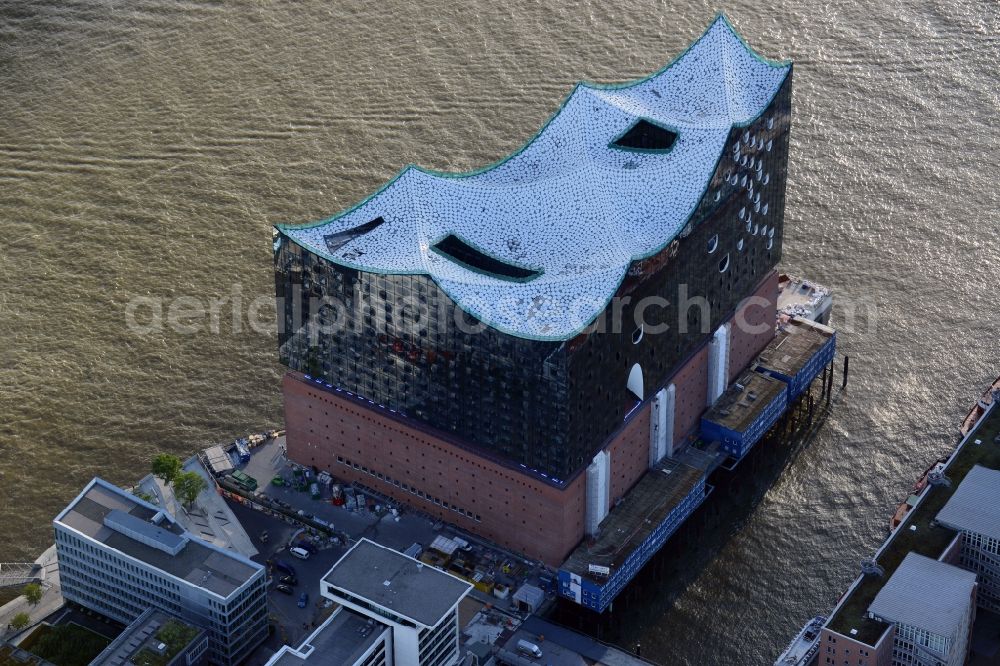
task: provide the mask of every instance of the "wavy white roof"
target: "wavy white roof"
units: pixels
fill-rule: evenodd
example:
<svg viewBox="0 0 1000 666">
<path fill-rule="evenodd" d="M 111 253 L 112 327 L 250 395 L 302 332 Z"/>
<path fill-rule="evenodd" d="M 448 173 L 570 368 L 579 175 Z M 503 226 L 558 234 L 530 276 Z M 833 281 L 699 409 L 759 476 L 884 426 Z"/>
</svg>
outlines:
<svg viewBox="0 0 1000 666">
<path fill-rule="evenodd" d="M 680 233 L 707 189 L 732 127 L 750 124 L 766 109 L 790 70 L 790 64 L 770 62 L 755 55 L 721 14 L 698 40 L 670 65 L 646 79 L 614 87 L 580 82 L 539 134 L 518 152 L 492 167 L 466 174 L 445 174 L 408 166 L 379 191 L 355 207 L 332 218 L 306 226 L 278 225 L 279 230 L 303 247 L 338 264 L 366 271 L 390 274 L 427 274 L 463 309 L 497 329 L 524 338 L 547 340 L 570 339 L 600 314 L 617 289 L 631 262 L 655 254 Z M 470 268 L 434 251 L 431 246 L 450 234 L 504 262 L 539 271 L 541 275 L 517 282 Z M 672 129 L 678 136 L 668 153 L 615 149 L 608 145 L 642 118 Z M 324 238 L 378 219 L 385 223 L 331 251 Z"/>
</svg>

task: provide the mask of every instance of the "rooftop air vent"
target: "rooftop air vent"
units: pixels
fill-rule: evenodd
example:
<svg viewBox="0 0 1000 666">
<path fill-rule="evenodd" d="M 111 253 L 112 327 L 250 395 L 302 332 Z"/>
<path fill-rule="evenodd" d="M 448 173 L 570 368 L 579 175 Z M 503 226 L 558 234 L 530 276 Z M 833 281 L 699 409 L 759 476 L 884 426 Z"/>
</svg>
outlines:
<svg viewBox="0 0 1000 666">
<path fill-rule="evenodd" d="M 874 558 L 867 558 L 862 560 L 861 565 L 862 574 L 879 576 L 880 577 L 884 575 L 884 569 L 878 564 Z"/>
<path fill-rule="evenodd" d="M 166 553 L 173 556 L 178 554 L 188 543 L 188 538 L 184 535 L 179 535 L 118 509 L 114 509 L 104 516 L 103 524 L 108 528 L 138 542 Z"/>
<path fill-rule="evenodd" d="M 949 487 L 951 486 L 951 482 L 941 469 L 935 469 L 928 473 L 927 479 L 930 484 L 934 486 L 942 486 Z"/>
<path fill-rule="evenodd" d="M 676 141 L 678 135 L 674 131 L 645 119 L 639 119 L 624 132 L 611 142 L 611 146 L 619 149 L 649 152 L 666 152 L 670 150 Z"/>
</svg>

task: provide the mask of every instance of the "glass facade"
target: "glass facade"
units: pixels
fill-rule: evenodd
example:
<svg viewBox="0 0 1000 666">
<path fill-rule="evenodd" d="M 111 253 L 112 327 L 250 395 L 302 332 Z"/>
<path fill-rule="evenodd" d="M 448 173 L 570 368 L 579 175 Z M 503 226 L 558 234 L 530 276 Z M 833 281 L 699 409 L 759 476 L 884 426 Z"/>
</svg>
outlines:
<svg viewBox="0 0 1000 666">
<path fill-rule="evenodd" d="M 485 326 L 460 309 L 426 274 L 376 274 L 342 266 L 304 250 L 282 233 L 275 243 L 280 358 L 284 364 L 443 432 L 510 463 L 523 466 L 557 482 L 564 482 L 584 468 L 636 405 L 636 397 L 626 389 L 633 365 L 641 367 L 646 399 L 666 383 L 677 366 L 700 347 L 780 261 L 790 118 L 791 73 L 769 106 L 750 126 L 732 128 L 709 186 L 680 236 L 653 256 L 633 262 L 613 301 L 588 331 L 563 342 L 536 341 L 509 335 Z"/>
</svg>

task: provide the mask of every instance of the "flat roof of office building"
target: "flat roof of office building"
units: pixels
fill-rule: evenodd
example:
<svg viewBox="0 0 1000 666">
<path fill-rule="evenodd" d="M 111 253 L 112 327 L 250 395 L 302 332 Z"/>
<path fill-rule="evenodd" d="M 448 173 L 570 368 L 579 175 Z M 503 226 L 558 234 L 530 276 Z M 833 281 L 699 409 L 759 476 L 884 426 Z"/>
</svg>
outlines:
<svg viewBox="0 0 1000 666">
<path fill-rule="evenodd" d="M 113 549 L 194 585 L 226 598 L 264 568 L 241 555 L 206 544 L 186 531 L 168 514 L 96 476 L 79 496 L 57 516 L 54 522 L 73 529 Z"/>
<path fill-rule="evenodd" d="M 363 539 L 336 563 L 324 577 L 324 581 L 330 585 L 425 626 L 434 626 L 468 593 L 472 585 L 465 581 L 396 551 Z"/>
<path fill-rule="evenodd" d="M 93 663 L 99 663 L 105 666 L 131 666 L 137 663 L 136 659 L 143 650 L 148 650 L 154 655 L 156 647 L 162 642 L 158 636 L 159 632 L 167 625 L 173 625 L 181 630 L 178 634 L 188 638 L 183 644 L 170 644 L 167 649 L 170 658 L 186 649 L 203 634 L 204 630 L 159 609 L 150 608 L 125 629 L 98 657 Z"/>
<path fill-rule="evenodd" d="M 351 666 L 380 639 L 387 627 L 346 608 L 342 608 L 335 613 L 297 648 L 285 646 L 265 666 L 300 666 L 307 663 L 329 666 Z"/>
</svg>

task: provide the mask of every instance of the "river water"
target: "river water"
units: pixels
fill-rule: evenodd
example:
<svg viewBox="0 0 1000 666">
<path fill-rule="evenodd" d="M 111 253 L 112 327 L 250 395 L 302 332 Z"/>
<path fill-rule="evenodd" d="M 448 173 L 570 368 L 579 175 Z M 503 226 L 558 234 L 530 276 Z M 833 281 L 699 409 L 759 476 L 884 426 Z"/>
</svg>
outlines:
<svg viewBox="0 0 1000 666">
<path fill-rule="evenodd" d="M 273 315 L 270 225 L 323 218 L 365 197 L 408 162 L 445 170 L 471 170 L 507 155 L 536 132 L 578 79 L 608 82 L 636 78 L 660 68 L 700 34 L 719 7 L 703 1 L 609 3 L 467 2 L 205 2 L 169 0 L 0 1 L 0 523 L 0 561 L 31 559 L 51 541 L 50 518 L 97 472 L 120 484 L 136 480 L 156 451 L 184 453 L 233 436 L 281 424 L 275 339 L 266 326 Z M 764 55 L 796 61 L 784 267 L 832 287 L 838 295 L 841 349 L 852 356 L 851 384 L 822 430 L 670 604 L 658 604 L 624 634 L 666 664 L 769 664 L 807 617 L 830 608 L 882 537 L 889 514 L 927 463 L 954 445 L 959 418 L 999 371 L 1000 162 L 1000 10 L 995 0 L 777 0 L 771 3 L 728 2 L 724 8 L 748 41 Z"/>
</svg>

